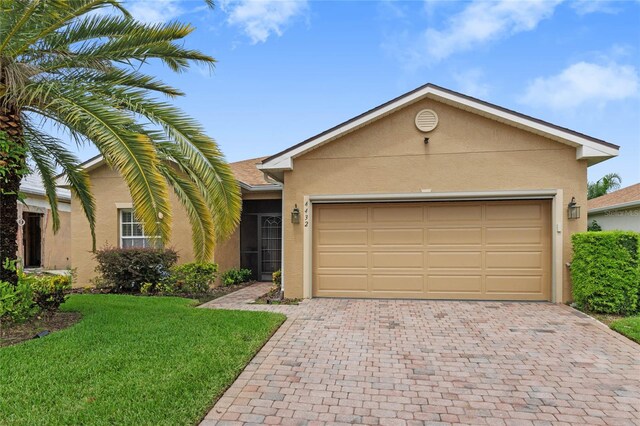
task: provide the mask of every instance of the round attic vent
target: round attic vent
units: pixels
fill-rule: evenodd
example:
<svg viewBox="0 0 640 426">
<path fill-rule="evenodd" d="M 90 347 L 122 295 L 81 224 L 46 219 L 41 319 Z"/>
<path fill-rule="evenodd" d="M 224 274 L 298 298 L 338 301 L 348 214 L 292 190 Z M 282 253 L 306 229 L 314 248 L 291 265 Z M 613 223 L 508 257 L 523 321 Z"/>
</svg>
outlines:
<svg viewBox="0 0 640 426">
<path fill-rule="evenodd" d="M 420 131 L 425 132 L 429 132 L 435 129 L 438 123 L 438 117 L 436 113 L 432 110 L 428 109 L 424 109 L 419 112 L 416 116 L 415 121 L 416 126 Z"/>
</svg>

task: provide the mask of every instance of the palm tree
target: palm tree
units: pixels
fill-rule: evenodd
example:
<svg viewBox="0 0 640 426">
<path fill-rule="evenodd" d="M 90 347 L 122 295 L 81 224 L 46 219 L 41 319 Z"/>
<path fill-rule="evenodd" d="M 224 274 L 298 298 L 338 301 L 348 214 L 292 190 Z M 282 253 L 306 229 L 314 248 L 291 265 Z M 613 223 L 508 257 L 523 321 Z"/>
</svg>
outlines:
<svg viewBox="0 0 640 426">
<path fill-rule="evenodd" d="M 159 236 L 164 243 L 169 239 L 171 214 L 168 198 L 171 187 L 186 210 L 193 229 L 194 250 L 199 260 L 211 258 L 216 241 L 229 235 L 238 225 L 241 207 L 240 190 L 221 151 L 199 124 L 163 99 L 184 95 L 180 91 L 141 71 L 141 67 L 150 61 L 159 61 L 176 73 L 185 71 L 193 62 L 213 67 L 215 60 L 201 52 L 184 48 L 182 39 L 193 31 L 192 25 L 175 22 L 164 24 L 146 24 L 134 20 L 118 0 L 0 0 L 0 260 L 16 258 L 17 204 L 20 181 L 29 163 L 41 174 L 51 208 L 54 231 L 59 227 L 55 183 L 56 167 L 63 171 L 89 222 L 92 235 L 95 227 L 95 204 L 87 174 L 80 168 L 78 159 L 67 150 L 59 135 L 64 135 L 77 144 L 91 143 L 96 146 L 110 167 L 119 172 L 129 187 L 136 213 L 150 234 Z M 0 267 L 0 280 L 15 282 L 15 274 Z M 50 133 L 44 129 L 58 129 Z"/>
<path fill-rule="evenodd" d="M 612 191 L 619 189 L 621 185 L 621 177 L 616 173 L 611 173 L 606 175 L 597 181 L 588 183 L 588 199 L 596 198 L 606 194 Z"/>
</svg>

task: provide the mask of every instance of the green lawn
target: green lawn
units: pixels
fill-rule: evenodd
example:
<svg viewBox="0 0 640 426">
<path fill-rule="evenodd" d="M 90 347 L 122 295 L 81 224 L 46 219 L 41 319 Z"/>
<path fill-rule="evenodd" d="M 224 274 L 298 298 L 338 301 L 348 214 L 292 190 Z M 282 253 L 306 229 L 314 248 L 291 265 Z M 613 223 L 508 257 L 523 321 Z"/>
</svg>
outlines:
<svg viewBox="0 0 640 426">
<path fill-rule="evenodd" d="M 640 316 L 632 316 L 616 320 L 610 323 L 610 328 L 624 335 L 635 342 L 640 343 Z"/>
<path fill-rule="evenodd" d="M 63 306 L 63 310 L 78 311 L 84 316 L 78 324 L 43 338 L 0 349 L 0 424 L 14 425 L 57 424 L 111 425 L 115 424 L 158 425 L 194 424 L 201 419 L 254 355 L 284 320 L 284 315 L 259 312 L 225 311 L 192 308 L 194 301 L 177 298 L 104 295 L 73 295 Z"/>
</svg>

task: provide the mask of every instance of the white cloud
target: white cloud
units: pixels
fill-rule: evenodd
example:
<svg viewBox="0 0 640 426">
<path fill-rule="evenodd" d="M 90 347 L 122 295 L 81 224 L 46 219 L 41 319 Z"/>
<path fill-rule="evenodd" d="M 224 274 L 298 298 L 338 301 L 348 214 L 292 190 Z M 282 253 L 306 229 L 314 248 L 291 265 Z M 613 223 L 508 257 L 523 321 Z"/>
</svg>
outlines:
<svg viewBox="0 0 640 426">
<path fill-rule="evenodd" d="M 242 28 L 245 33 L 249 36 L 254 44 L 264 42 L 272 35 L 281 36 L 285 28 L 292 20 L 306 11 L 308 5 L 307 0 L 223 0 L 220 4 L 222 9 L 228 13 L 228 23 L 232 25 L 236 25 Z"/>
<path fill-rule="evenodd" d="M 457 90 L 464 94 L 480 98 L 486 98 L 488 95 L 491 87 L 483 81 L 485 79 L 484 72 L 480 69 L 474 68 L 461 72 L 457 72 L 453 74 L 454 81 L 456 82 Z"/>
<path fill-rule="evenodd" d="M 499 1 L 477 1 L 470 4 L 461 11 L 448 19 L 445 28 L 438 30 L 430 28 L 425 31 L 422 45 L 428 57 L 433 60 L 441 60 L 457 52 L 470 50 L 479 45 L 517 33 L 532 30 L 537 26 L 539 22 L 551 16 L 560 0 L 515 1 L 511 0 L 503 0 Z"/>
<path fill-rule="evenodd" d="M 186 11 L 180 7 L 180 2 L 177 0 L 134 0 L 125 5 L 135 19 L 147 23 L 163 23 L 172 20 L 185 13 Z"/>
<path fill-rule="evenodd" d="M 616 7 L 615 1 L 610 0 L 575 0 L 571 2 L 571 6 L 575 11 L 579 15 L 584 15 L 594 13 L 618 13 L 620 9 Z"/>
<path fill-rule="evenodd" d="M 555 76 L 537 78 L 530 83 L 520 101 L 525 104 L 537 107 L 549 107 L 555 109 L 571 109 L 586 103 L 591 103 L 601 106 L 611 101 L 621 100 L 637 96 L 640 84 L 638 72 L 635 67 L 628 65 L 621 65 L 614 63 L 603 65 L 585 62 L 578 62 L 568 67 Z"/>
</svg>

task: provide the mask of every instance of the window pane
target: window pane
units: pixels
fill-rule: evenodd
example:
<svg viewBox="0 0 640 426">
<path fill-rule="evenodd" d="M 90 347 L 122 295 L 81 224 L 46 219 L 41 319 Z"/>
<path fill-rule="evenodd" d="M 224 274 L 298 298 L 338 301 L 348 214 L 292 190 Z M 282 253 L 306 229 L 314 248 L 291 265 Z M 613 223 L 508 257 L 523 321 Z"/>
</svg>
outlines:
<svg viewBox="0 0 640 426">
<path fill-rule="evenodd" d="M 144 236 L 144 234 L 142 228 L 140 224 L 133 224 L 132 227 L 133 227 L 133 231 L 132 235 L 135 236 Z"/>
<path fill-rule="evenodd" d="M 132 222 L 132 211 L 130 210 L 123 210 L 122 213 L 122 221 L 123 223 L 128 222 Z"/>
<path fill-rule="evenodd" d="M 122 236 L 126 237 L 127 236 L 131 236 L 131 225 L 129 224 L 123 224 L 122 227 Z"/>
</svg>

